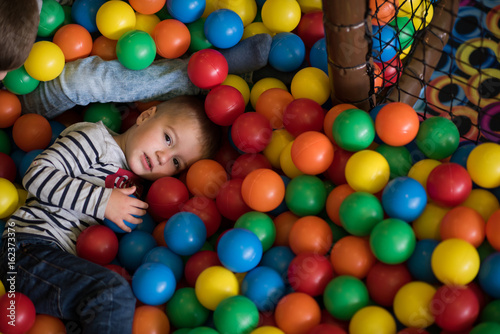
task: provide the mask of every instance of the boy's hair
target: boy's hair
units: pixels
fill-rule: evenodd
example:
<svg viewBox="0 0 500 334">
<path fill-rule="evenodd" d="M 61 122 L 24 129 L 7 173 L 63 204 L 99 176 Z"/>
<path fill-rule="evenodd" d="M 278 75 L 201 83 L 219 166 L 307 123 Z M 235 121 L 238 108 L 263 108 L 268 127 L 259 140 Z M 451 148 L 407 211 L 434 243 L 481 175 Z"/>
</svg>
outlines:
<svg viewBox="0 0 500 334">
<path fill-rule="evenodd" d="M 204 107 L 204 103 L 201 98 L 194 96 L 180 96 L 161 103 L 157 107 L 161 113 L 167 112 L 170 117 L 175 118 L 183 117 L 196 120 L 200 127 L 201 136 L 199 139 L 202 146 L 202 150 L 203 154 L 202 159 L 213 158 L 220 148 L 222 137 L 222 128 L 211 121 L 206 114 Z"/>
<path fill-rule="evenodd" d="M 40 12 L 36 0 L 0 0 L 0 35 L 1 33 L 0 43 L 0 71 L 7 71 L 15 69 L 23 65 L 28 56 L 35 41 L 37 34 L 40 17 Z"/>
</svg>

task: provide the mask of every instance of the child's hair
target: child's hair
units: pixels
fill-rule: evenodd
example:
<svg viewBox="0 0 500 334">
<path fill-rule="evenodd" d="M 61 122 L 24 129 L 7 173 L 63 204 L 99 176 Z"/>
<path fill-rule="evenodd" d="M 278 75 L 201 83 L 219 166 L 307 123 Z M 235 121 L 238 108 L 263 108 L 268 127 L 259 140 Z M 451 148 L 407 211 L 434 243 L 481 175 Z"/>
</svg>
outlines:
<svg viewBox="0 0 500 334">
<path fill-rule="evenodd" d="M 40 19 L 40 12 L 36 0 L 0 0 L 0 35 L 1 33 L 0 43 L 0 71 L 7 71 L 15 69 L 23 65 L 29 54 L 36 38 Z"/>
<path fill-rule="evenodd" d="M 196 120 L 200 126 L 201 138 L 199 138 L 202 147 L 203 154 L 202 159 L 213 158 L 220 148 L 222 137 L 222 128 L 211 121 L 206 114 L 203 101 L 200 97 L 194 96 L 180 96 L 161 103 L 157 107 L 159 112 L 165 112 L 169 114 L 169 116 L 174 118 L 181 117 L 187 117 Z"/>
</svg>

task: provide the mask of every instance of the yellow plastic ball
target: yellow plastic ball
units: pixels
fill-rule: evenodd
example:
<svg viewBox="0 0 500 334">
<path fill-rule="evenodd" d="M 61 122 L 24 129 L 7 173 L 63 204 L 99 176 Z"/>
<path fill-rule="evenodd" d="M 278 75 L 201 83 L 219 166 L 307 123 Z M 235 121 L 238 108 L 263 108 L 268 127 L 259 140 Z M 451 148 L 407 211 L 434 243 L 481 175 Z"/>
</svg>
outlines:
<svg viewBox="0 0 500 334">
<path fill-rule="evenodd" d="M 416 180 L 426 189 L 426 183 L 429 175 L 432 170 L 436 167 L 442 163 L 438 160 L 432 159 L 424 159 L 415 163 L 410 169 L 407 176 Z"/>
<path fill-rule="evenodd" d="M 292 160 L 291 153 L 291 149 L 293 142 L 292 140 L 290 143 L 285 146 L 280 155 L 280 163 L 281 169 L 287 177 L 291 178 L 292 179 L 298 176 L 303 175 L 305 174 L 299 170 L 293 162 Z"/>
<path fill-rule="evenodd" d="M 223 82 L 222 85 L 228 85 L 238 89 L 242 95 L 244 99 L 245 103 L 245 105 L 247 105 L 250 99 L 250 89 L 248 83 L 241 77 L 237 75 L 233 74 L 228 74 L 226 78 Z"/>
<path fill-rule="evenodd" d="M 357 152 L 356 152 L 348 159 L 345 170 L 345 174 L 346 180 L 350 187 L 357 191 L 361 191 L 374 194 L 380 191 L 385 187 L 389 180 L 390 174 L 390 168 L 388 163 L 384 156 L 376 151 L 368 150 L 362 150 Z"/>
<path fill-rule="evenodd" d="M 349 325 L 349 334 L 392 334 L 396 333 L 396 322 L 393 316 L 385 309 L 379 306 L 367 306 L 358 310 L 351 319 Z"/>
<path fill-rule="evenodd" d="M 440 224 L 442 219 L 445 215 L 450 209 L 442 207 L 434 203 L 431 202 L 427 204 L 422 213 L 417 219 L 413 221 L 412 225 L 415 235 L 418 240 L 428 239 L 441 240 L 440 231 Z"/>
<path fill-rule="evenodd" d="M 198 277 L 195 284 L 195 293 L 198 300 L 205 308 L 213 311 L 222 300 L 232 296 L 238 295 L 239 291 L 239 285 L 238 280 L 235 274 L 229 270 L 221 266 L 211 266 L 202 271 Z"/>
<path fill-rule="evenodd" d="M 281 153 L 287 145 L 291 143 L 295 138 L 285 129 L 277 129 L 272 132 L 271 140 L 262 153 L 266 157 L 273 167 L 277 169 L 281 169 L 281 165 L 280 160 Z"/>
<path fill-rule="evenodd" d="M 301 10 L 300 6 L 296 0 L 266 0 L 263 5 L 261 12 L 262 22 L 272 31 L 277 33 L 284 32 L 290 32 L 297 27 L 301 18 Z"/>
<path fill-rule="evenodd" d="M 412 44 L 411 44 L 408 46 L 403 50 L 401 52 L 399 56 L 400 56 L 400 60 L 402 60 L 410 53 L 412 46 Z"/>
<path fill-rule="evenodd" d="M 137 12 L 136 15 L 136 21 L 135 30 L 140 30 L 146 32 L 151 35 L 152 35 L 154 29 L 157 24 L 161 21 L 159 17 L 154 14 L 142 14 Z"/>
<path fill-rule="evenodd" d="M 427 26 L 431 21 L 433 17 L 434 13 L 434 9 L 432 4 L 430 0 L 406 0 L 401 2 L 399 9 L 398 16 L 403 16 L 407 17 L 411 19 L 416 31 L 420 30 Z"/>
<path fill-rule="evenodd" d="M 24 205 L 28 195 L 28 193 L 25 189 L 17 187 L 16 189 L 18 193 L 18 203 L 17 208 L 18 208 Z"/>
<path fill-rule="evenodd" d="M 431 257 L 431 265 L 433 272 L 440 282 L 447 285 L 465 285 L 470 283 L 478 274 L 480 263 L 480 258 L 478 252 L 474 246 L 468 242 L 462 239 L 452 238 L 440 242 L 434 250 Z"/>
<path fill-rule="evenodd" d="M 302 13 L 307 13 L 317 11 L 323 11 L 322 0 L 297 0 L 301 9 Z"/>
<path fill-rule="evenodd" d="M 328 100 L 331 94 L 330 81 L 328 75 L 321 69 L 314 67 L 306 67 L 297 72 L 294 76 L 291 83 L 291 94 L 295 99 L 304 98 L 308 98 L 313 100 L 322 105 Z"/>
<path fill-rule="evenodd" d="M 0 296 L 4 295 L 6 292 L 4 285 L 0 280 Z"/>
<path fill-rule="evenodd" d="M 64 68 L 65 64 L 65 59 L 64 54 L 58 45 L 52 42 L 46 41 L 39 41 L 34 44 L 24 64 L 24 66 L 28 74 L 35 79 L 41 81 L 49 81 L 54 79 L 60 75 Z"/>
<path fill-rule="evenodd" d="M 251 332 L 249 333 L 252 334 L 286 334 L 282 330 L 276 327 L 272 326 L 263 326 L 255 329 Z"/>
<path fill-rule="evenodd" d="M 468 197 L 461 205 L 475 209 L 482 217 L 486 222 L 492 214 L 497 210 L 500 209 L 500 202 L 493 193 L 485 189 L 481 189 L 472 189 Z"/>
<path fill-rule="evenodd" d="M 219 0 L 217 5 L 217 9 L 228 9 L 233 11 L 240 16 L 245 27 L 254 21 L 257 14 L 257 4 L 255 0 Z"/>
<path fill-rule="evenodd" d="M 242 40 L 253 36 L 259 34 L 266 33 L 272 36 L 276 35 L 270 30 L 261 22 L 253 22 L 246 26 L 245 26 L 242 38 Z"/>
<path fill-rule="evenodd" d="M 495 188 L 500 186 L 500 145 L 495 143 L 484 143 L 475 147 L 468 156 L 466 166 L 473 182 L 484 188 Z"/>
<path fill-rule="evenodd" d="M 125 33 L 134 29 L 136 25 L 136 17 L 134 9 L 126 2 L 118 0 L 112 0 L 104 3 L 98 10 L 96 16 L 96 24 L 100 33 L 111 40 L 117 40 Z"/>
<path fill-rule="evenodd" d="M 205 3 L 205 9 L 202 15 L 202 18 L 207 18 L 211 13 L 217 9 L 218 4 L 219 0 L 206 0 Z"/>
<path fill-rule="evenodd" d="M 419 328 L 426 328 L 434 323 L 434 318 L 430 310 L 431 301 L 436 291 L 434 287 L 428 283 L 419 281 L 414 281 L 406 284 L 399 289 L 394 298 L 393 308 L 396 318 L 404 325 L 408 327 Z"/>
<path fill-rule="evenodd" d="M 261 79 L 255 83 L 251 89 L 250 96 L 250 101 L 253 108 L 255 109 L 257 101 L 261 94 L 265 91 L 271 88 L 281 88 L 288 91 L 288 89 L 284 83 L 280 80 L 275 78 L 269 77 Z"/>
<path fill-rule="evenodd" d="M 0 219 L 8 217 L 17 209 L 19 198 L 17 190 L 13 183 L 8 180 L 4 178 L 0 178 Z"/>
</svg>

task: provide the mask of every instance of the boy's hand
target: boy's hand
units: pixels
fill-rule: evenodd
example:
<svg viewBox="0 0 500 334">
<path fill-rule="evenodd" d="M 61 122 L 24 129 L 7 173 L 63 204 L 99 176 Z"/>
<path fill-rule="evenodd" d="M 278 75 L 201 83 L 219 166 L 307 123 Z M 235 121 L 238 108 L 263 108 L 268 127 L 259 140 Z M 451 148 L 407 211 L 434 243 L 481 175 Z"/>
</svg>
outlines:
<svg viewBox="0 0 500 334">
<path fill-rule="evenodd" d="M 126 232 L 130 232 L 131 228 L 124 223 L 124 220 L 132 224 L 141 224 L 142 219 L 133 216 L 142 216 L 146 214 L 146 209 L 148 208 L 148 204 L 136 198 L 128 196 L 134 194 L 136 187 L 131 187 L 129 188 L 115 188 L 112 192 L 105 211 L 105 218 L 110 220 Z"/>
</svg>

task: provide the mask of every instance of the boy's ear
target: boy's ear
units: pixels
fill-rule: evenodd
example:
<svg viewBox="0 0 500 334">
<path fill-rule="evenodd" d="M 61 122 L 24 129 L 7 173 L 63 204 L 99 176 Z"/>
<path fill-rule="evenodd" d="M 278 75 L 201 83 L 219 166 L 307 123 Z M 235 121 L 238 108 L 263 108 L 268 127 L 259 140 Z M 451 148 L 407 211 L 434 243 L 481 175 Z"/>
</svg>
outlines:
<svg viewBox="0 0 500 334">
<path fill-rule="evenodd" d="M 137 117 L 136 124 L 139 125 L 145 121 L 146 120 L 152 117 L 156 114 L 157 110 L 157 106 L 153 106 L 148 109 L 144 111 Z"/>
</svg>

